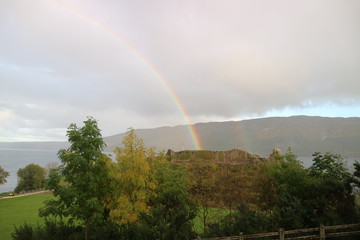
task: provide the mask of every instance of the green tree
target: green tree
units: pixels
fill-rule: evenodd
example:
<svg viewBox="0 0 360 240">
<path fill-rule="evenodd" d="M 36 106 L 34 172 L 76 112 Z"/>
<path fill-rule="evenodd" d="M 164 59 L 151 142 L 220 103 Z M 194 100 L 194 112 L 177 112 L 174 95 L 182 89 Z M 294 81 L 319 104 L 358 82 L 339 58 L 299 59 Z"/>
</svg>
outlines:
<svg viewBox="0 0 360 240">
<path fill-rule="evenodd" d="M 313 165 L 309 169 L 309 176 L 312 183 L 311 188 L 308 192 L 311 197 L 312 198 L 306 201 L 308 212 L 307 216 L 309 217 L 308 222 L 313 222 L 313 226 L 317 223 L 322 223 L 328 225 L 350 223 L 358 220 L 358 213 L 356 209 L 355 198 L 352 185 L 354 179 L 345 166 L 341 155 L 328 153 L 323 154 L 319 153 L 314 153 Z"/>
<path fill-rule="evenodd" d="M 317 152 L 313 154 L 313 158 L 314 157 L 312 166 L 309 169 L 309 175 L 315 177 L 326 179 L 327 178 L 332 178 L 338 180 L 343 180 L 347 179 L 351 177 L 351 174 L 350 174 L 345 166 L 342 156 L 338 154 L 333 154 L 328 152 L 324 154 L 324 155 L 318 152 Z"/>
<path fill-rule="evenodd" d="M 306 171 L 297 159 L 296 155 L 291 152 L 290 148 L 285 155 L 278 156 L 276 161 L 264 162 L 261 166 L 257 185 L 258 187 L 258 204 L 262 210 L 273 216 L 273 224 L 288 229 L 300 228 L 304 226 L 304 218 L 307 212 L 304 210 L 303 201 L 305 195 L 307 198 L 307 190 L 308 184 Z"/>
<path fill-rule="evenodd" d="M 16 188 L 15 187 L 15 192 L 27 191 L 30 190 L 42 188 L 45 186 L 45 177 L 46 173 L 45 169 L 40 166 L 36 164 L 29 164 L 24 168 L 20 168 L 17 173 L 18 179 L 18 184 Z"/>
<path fill-rule="evenodd" d="M 223 218 L 218 222 L 207 227 L 204 236 L 209 237 L 231 236 L 238 235 L 241 231 L 244 234 L 251 234 L 265 232 L 270 231 L 274 231 L 274 229 L 270 228 L 271 225 L 269 216 L 265 215 L 260 212 L 250 209 L 248 205 L 242 203 L 235 211 L 229 214 Z"/>
<path fill-rule="evenodd" d="M 151 211 L 147 214 L 143 214 L 140 219 L 140 224 L 148 230 L 147 239 L 171 240 L 182 239 L 193 239 L 192 222 L 196 215 L 196 209 L 195 205 L 191 200 L 188 190 L 189 185 L 187 172 L 185 168 L 171 163 L 166 162 L 157 166 L 156 176 L 157 184 L 155 191 L 156 191 L 156 195 L 150 200 Z"/>
<path fill-rule="evenodd" d="M 5 171 L 0 165 L 0 185 L 5 183 L 7 182 L 6 179 L 9 175 L 9 172 Z"/>
<path fill-rule="evenodd" d="M 352 185 L 353 179 L 352 175 L 347 171 L 340 155 L 328 153 L 324 154 L 319 153 L 315 153 L 312 166 L 308 169 L 304 169 L 300 163 L 296 159 L 295 155 L 290 152 L 274 161 L 264 163 L 259 174 L 259 194 L 258 203 L 262 210 L 266 211 L 272 215 L 273 221 L 278 227 L 283 227 L 288 229 L 306 227 L 313 227 L 317 226 L 321 223 L 327 225 L 343 224 L 357 221 L 358 215 L 356 208 Z"/>
<path fill-rule="evenodd" d="M 60 150 L 58 154 L 61 161 L 61 165 L 58 171 L 50 172 L 49 187 L 54 189 L 55 200 L 48 200 L 44 208 L 40 210 L 40 216 L 47 216 L 51 215 L 63 217 L 69 217 L 69 221 L 77 220 L 83 223 L 84 229 L 84 238 L 88 240 L 88 234 L 91 227 L 100 225 L 108 219 L 109 215 L 109 211 L 108 207 L 109 201 L 109 196 L 112 191 L 109 184 L 110 180 L 108 172 L 108 166 L 111 161 L 108 156 L 102 153 L 105 146 L 100 130 L 95 119 L 90 117 L 84 122 L 84 126 L 79 128 L 75 124 L 71 124 L 67 132 L 68 140 L 71 144 L 70 148 Z M 63 179 L 63 183 L 59 180 Z"/>
<path fill-rule="evenodd" d="M 355 170 L 353 174 L 354 178 L 353 180 L 354 184 L 358 187 L 356 188 L 360 188 L 360 164 L 357 160 L 356 162 L 355 160 L 354 167 Z"/>
</svg>

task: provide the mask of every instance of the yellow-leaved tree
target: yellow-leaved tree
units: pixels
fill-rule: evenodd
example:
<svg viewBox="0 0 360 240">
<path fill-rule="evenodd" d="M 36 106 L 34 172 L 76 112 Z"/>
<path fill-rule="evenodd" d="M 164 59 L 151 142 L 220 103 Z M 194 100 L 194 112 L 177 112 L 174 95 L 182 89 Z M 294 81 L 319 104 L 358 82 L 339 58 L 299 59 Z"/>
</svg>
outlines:
<svg viewBox="0 0 360 240">
<path fill-rule="evenodd" d="M 147 149 L 144 145 L 143 140 L 138 138 L 134 130 L 135 129 L 130 129 L 127 133 L 122 142 L 123 146 L 122 148 L 117 147 L 114 151 L 117 163 L 112 170 L 112 174 L 117 191 L 115 201 L 110 212 L 110 217 L 115 221 L 121 223 L 130 223 L 137 222 L 138 218 L 141 213 L 148 213 L 150 210 L 149 200 L 156 195 L 155 194 L 156 182 L 154 176 L 156 164 L 163 162 L 166 158 L 157 155 L 153 149 Z"/>
</svg>

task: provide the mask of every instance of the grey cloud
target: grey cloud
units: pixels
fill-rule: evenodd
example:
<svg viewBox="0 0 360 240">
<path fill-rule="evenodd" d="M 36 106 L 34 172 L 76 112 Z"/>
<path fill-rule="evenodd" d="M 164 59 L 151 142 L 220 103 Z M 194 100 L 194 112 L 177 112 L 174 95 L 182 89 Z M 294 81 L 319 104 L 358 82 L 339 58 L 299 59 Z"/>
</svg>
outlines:
<svg viewBox="0 0 360 240">
<path fill-rule="evenodd" d="M 170 86 L 192 119 L 211 120 L 263 115 L 275 109 L 300 108 L 315 107 L 324 103 L 331 103 L 341 106 L 355 105 L 360 103 L 359 79 L 360 75 L 360 3 L 356 1 L 287 1 L 283 0 L 267 1 L 263 0 L 247 1 L 99 1 L 37 1 L 27 2 L 16 0 L 0 2 L 0 101 L 3 110 L 0 114 L 0 124 L 6 127 L 6 134 L 11 136 L 11 129 L 33 128 L 35 132 L 55 137 L 59 129 L 65 129 L 70 122 L 80 122 L 87 115 L 93 115 L 103 122 L 107 135 L 129 127 L 152 127 L 185 123 L 178 109 L 176 100 L 167 87 Z M 159 80 L 158 72 L 164 79 Z"/>
</svg>

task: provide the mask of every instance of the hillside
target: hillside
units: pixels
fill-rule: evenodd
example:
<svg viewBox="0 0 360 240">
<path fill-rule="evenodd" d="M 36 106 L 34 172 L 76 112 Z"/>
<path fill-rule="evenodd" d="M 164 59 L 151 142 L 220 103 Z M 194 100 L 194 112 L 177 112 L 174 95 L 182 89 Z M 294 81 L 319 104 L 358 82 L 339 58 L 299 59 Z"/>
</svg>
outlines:
<svg viewBox="0 0 360 240">
<path fill-rule="evenodd" d="M 289 146 L 298 156 L 311 156 L 315 151 L 339 153 L 346 157 L 360 157 L 360 118 L 334 118 L 320 117 L 295 116 L 291 117 L 277 117 L 237 121 L 223 122 L 201 123 L 195 124 L 194 127 L 204 149 L 216 151 L 235 149 L 241 149 L 262 156 L 268 156 L 274 148 L 279 148 L 285 151 Z M 136 132 L 139 137 L 143 139 L 146 146 L 166 151 L 169 149 L 176 151 L 185 150 L 193 150 L 194 148 L 187 126 L 181 125 L 172 127 L 162 127 L 151 129 L 137 129 Z M 0 143 L 0 148 L 9 148 L 58 149 L 67 147 L 67 143 L 59 142 L 49 142 L 45 143 Z M 107 151 L 112 151 L 116 146 L 120 146 L 124 133 L 112 136 L 103 138 L 107 144 Z"/>
<path fill-rule="evenodd" d="M 204 149 L 217 151 L 235 149 L 240 149 L 263 156 L 268 156 L 274 148 L 278 148 L 284 151 L 289 147 L 299 156 L 311 156 L 315 151 L 339 153 L 346 157 L 360 157 L 360 118 L 332 118 L 322 117 L 295 116 L 291 117 L 277 117 L 237 121 L 223 122 L 201 123 L 195 124 L 194 126 Z M 141 139 L 142 138 L 147 146 L 152 146 L 159 150 L 165 150 L 170 149 L 177 151 L 186 149 L 190 150 L 194 148 L 186 126 L 176 126 L 174 127 L 164 127 L 152 129 L 139 129 L 135 131 Z M 105 138 L 109 148 L 112 149 L 120 144 L 123 134 L 117 135 Z"/>
</svg>

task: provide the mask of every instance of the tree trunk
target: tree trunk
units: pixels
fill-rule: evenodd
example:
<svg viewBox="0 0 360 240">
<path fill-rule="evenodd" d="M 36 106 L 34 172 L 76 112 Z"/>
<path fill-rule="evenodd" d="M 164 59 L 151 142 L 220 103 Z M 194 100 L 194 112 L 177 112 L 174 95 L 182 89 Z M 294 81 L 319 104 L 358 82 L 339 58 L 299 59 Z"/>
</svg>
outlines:
<svg viewBox="0 0 360 240">
<path fill-rule="evenodd" d="M 84 240 L 88 240 L 88 233 L 90 225 L 88 221 L 86 221 L 85 224 L 84 236 Z"/>
</svg>

